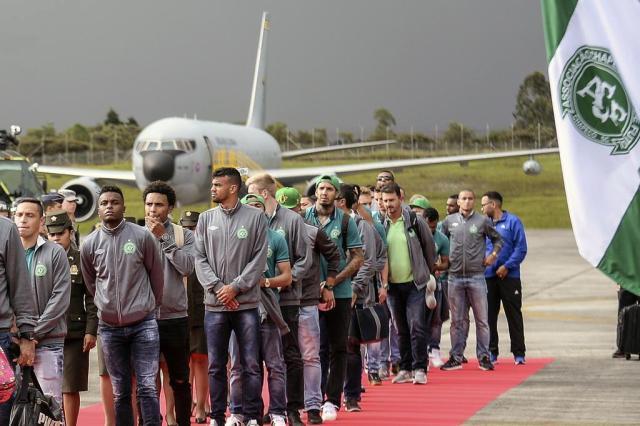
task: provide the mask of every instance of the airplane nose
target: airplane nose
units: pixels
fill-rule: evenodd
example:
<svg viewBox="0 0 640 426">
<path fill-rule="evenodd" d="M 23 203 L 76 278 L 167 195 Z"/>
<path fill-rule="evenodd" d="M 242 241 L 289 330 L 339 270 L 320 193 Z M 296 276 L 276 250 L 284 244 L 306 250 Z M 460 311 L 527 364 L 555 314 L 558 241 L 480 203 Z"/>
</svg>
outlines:
<svg viewBox="0 0 640 426">
<path fill-rule="evenodd" d="M 144 155 L 143 164 L 143 172 L 146 179 L 151 182 L 157 180 L 168 181 L 174 176 L 174 156 L 169 153 L 163 152 L 149 152 Z"/>
</svg>

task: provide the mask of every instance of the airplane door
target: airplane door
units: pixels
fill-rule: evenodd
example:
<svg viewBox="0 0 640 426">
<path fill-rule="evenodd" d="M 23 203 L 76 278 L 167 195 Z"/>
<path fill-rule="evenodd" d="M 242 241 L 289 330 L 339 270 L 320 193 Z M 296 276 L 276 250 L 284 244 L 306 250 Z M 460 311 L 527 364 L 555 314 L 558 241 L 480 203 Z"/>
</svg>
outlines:
<svg viewBox="0 0 640 426">
<path fill-rule="evenodd" d="M 203 138 L 205 142 L 208 151 L 209 157 L 208 168 L 209 174 L 208 172 L 209 177 L 211 176 L 213 171 L 214 157 L 214 149 L 212 143 L 206 134 Z"/>
</svg>

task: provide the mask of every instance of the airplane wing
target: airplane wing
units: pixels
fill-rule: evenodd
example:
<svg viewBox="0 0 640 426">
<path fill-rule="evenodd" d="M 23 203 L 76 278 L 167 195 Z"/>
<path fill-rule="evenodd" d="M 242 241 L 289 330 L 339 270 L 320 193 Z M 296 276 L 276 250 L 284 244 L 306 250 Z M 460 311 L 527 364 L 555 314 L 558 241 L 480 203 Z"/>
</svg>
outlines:
<svg viewBox="0 0 640 426">
<path fill-rule="evenodd" d="M 349 149 L 380 146 L 396 143 L 396 140 L 382 140 L 380 141 L 373 141 L 336 145 L 306 149 L 294 150 L 283 152 L 281 154 L 282 159 L 288 159 L 303 156 L 337 151 Z"/>
<path fill-rule="evenodd" d="M 68 176 L 85 177 L 92 179 L 101 179 L 118 182 L 127 183 L 135 183 L 135 177 L 133 171 L 129 170 L 118 170 L 75 168 L 68 167 L 50 166 L 39 165 L 37 168 L 37 172 L 44 173 Z"/>
<path fill-rule="evenodd" d="M 439 157 L 431 157 L 412 159 L 394 160 L 364 163 L 358 163 L 342 165 L 299 168 L 265 170 L 279 181 L 286 185 L 305 181 L 320 175 L 329 174 L 336 174 L 340 175 L 375 170 L 395 170 L 407 167 L 452 163 L 465 163 L 471 161 L 496 159 L 517 157 L 558 153 L 558 148 L 547 148 L 543 149 L 537 149 L 487 153 L 462 155 Z"/>
</svg>

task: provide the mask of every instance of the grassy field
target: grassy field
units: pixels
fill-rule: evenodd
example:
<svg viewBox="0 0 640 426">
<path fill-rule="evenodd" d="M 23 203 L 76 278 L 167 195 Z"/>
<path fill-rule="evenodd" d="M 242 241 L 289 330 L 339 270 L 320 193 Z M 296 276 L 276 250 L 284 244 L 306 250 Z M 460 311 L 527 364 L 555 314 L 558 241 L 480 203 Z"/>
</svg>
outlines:
<svg viewBox="0 0 640 426">
<path fill-rule="evenodd" d="M 478 194 L 491 190 L 499 191 L 505 199 L 504 208 L 520 216 L 525 226 L 530 229 L 559 228 L 569 228 L 570 224 L 560 166 L 560 160 L 556 154 L 536 157 L 544 169 L 539 176 L 526 176 L 522 171 L 523 158 L 471 162 L 465 167 L 454 164 L 407 168 L 396 173 L 398 183 L 404 187 L 408 196 L 417 193 L 427 196 L 435 207 L 443 214 L 445 202 L 448 195 L 466 188 L 472 189 Z M 139 218 L 145 214 L 140 191 L 136 188 L 123 186 L 128 214 Z M 343 177 L 348 183 L 373 184 L 378 173 L 366 172 Z M 339 161 L 306 162 L 299 160 L 285 162 L 285 167 L 302 167 L 314 164 L 335 164 Z M 208 209 L 208 203 L 179 207 L 173 217 L 178 217 L 183 210 L 188 209 L 202 211 Z M 57 176 L 48 176 L 49 188 L 59 188 L 68 178 Z M 92 223 L 81 224 L 81 232 L 85 234 Z M 115 166 L 126 169 L 130 166 L 124 162 Z M 371 161 L 370 158 L 362 156 L 359 161 Z M 342 163 L 354 162 L 354 159 L 345 160 L 343 156 Z M 303 190 L 305 185 L 298 185 L 298 190 Z M 475 204 L 480 209 L 480 199 Z"/>
</svg>

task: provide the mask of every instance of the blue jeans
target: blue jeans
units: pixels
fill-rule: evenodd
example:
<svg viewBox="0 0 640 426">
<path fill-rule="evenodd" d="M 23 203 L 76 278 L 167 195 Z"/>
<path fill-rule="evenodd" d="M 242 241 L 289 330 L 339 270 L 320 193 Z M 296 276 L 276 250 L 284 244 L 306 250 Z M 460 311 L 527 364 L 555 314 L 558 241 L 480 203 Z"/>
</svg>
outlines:
<svg viewBox="0 0 640 426">
<path fill-rule="evenodd" d="M 154 317 L 129 326 L 114 327 L 101 323 L 99 327 L 99 336 L 103 350 L 105 364 L 112 382 L 117 425 L 133 426 L 134 422 L 131 401 L 131 366 L 133 366 L 136 378 L 136 392 L 144 425 L 160 425 L 160 410 L 156 382 L 159 361 L 160 341 L 157 322 Z"/>
<path fill-rule="evenodd" d="M 63 363 L 64 359 L 63 354 L 64 342 L 57 343 L 45 344 L 36 346 L 35 358 L 33 368 L 38 381 L 45 395 L 53 396 L 61 408 L 63 403 L 62 395 L 63 373 Z"/>
<path fill-rule="evenodd" d="M 0 426 L 9 426 L 10 414 L 15 394 L 8 400 L 4 403 L 0 404 Z M 15 364 L 12 360 L 13 356 L 9 351 L 11 344 L 11 338 L 9 332 L 0 332 L 0 346 L 5 353 L 6 356 L 15 371 Z"/>
<path fill-rule="evenodd" d="M 380 342 L 380 362 L 389 363 L 400 363 L 400 358 L 399 341 L 397 329 L 392 319 L 391 315 L 389 315 L 390 319 L 389 328 L 389 338 L 385 339 Z"/>
<path fill-rule="evenodd" d="M 460 362 L 465 349 L 469 326 L 469 306 L 473 310 L 476 326 L 476 352 L 478 359 L 489 356 L 490 329 L 488 323 L 488 310 L 487 287 L 483 273 L 471 276 L 457 276 L 449 275 L 448 292 L 451 315 L 451 326 L 450 330 L 451 340 L 451 350 L 450 355 Z"/>
<path fill-rule="evenodd" d="M 260 324 L 258 308 L 226 312 L 216 312 L 206 311 L 204 320 L 207 339 L 209 366 L 209 381 L 211 405 L 211 418 L 216 420 L 220 424 L 224 424 L 225 413 L 227 406 L 227 363 L 230 337 L 232 330 L 237 337 L 242 371 L 241 379 L 242 400 L 241 404 L 245 421 L 261 420 L 261 367 L 259 362 L 260 350 Z"/>
<path fill-rule="evenodd" d="M 322 402 L 321 381 L 322 377 L 320 359 L 320 333 L 319 312 L 317 306 L 305 306 L 300 307 L 298 327 L 298 339 L 303 362 L 304 376 L 304 406 L 306 411 L 313 410 L 320 410 Z"/>
<path fill-rule="evenodd" d="M 388 292 L 388 302 L 392 316 L 398 330 L 400 353 L 400 369 L 408 371 L 420 369 L 426 369 L 428 360 L 426 327 L 425 320 L 426 312 L 425 289 L 418 290 L 413 282 L 399 283 L 390 284 Z"/>
<path fill-rule="evenodd" d="M 284 360 L 282 343 L 279 328 L 268 318 L 261 323 L 261 351 L 260 356 L 266 367 L 269 395 L 269 414 L 286 416 L 286 368 Z M 230 378 L 230 413 L 235 414 L 242 414 L 242 368 L 237 340 L 233 332 L 230 344 L 231 365 Z"/>
<path fill-rule="evenodd" d="M 367 368 L 369 372 L 377 372 L 380 368 L 382 363 L 381 356 L 381 342 L 375 342 L 366 344 L 366 354 Z"/>
</svg>

